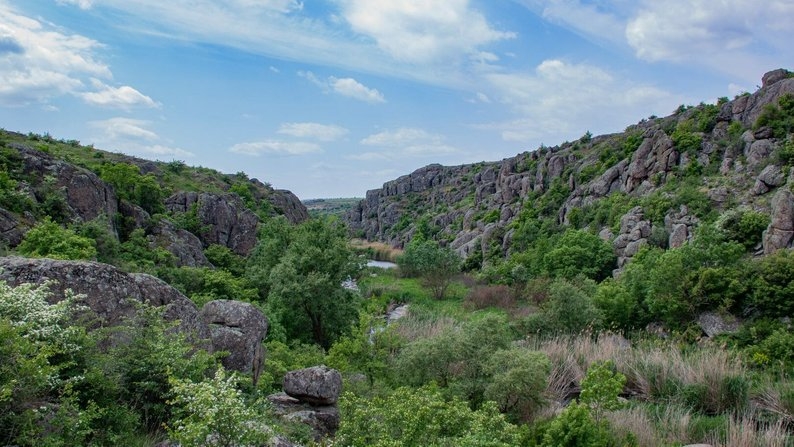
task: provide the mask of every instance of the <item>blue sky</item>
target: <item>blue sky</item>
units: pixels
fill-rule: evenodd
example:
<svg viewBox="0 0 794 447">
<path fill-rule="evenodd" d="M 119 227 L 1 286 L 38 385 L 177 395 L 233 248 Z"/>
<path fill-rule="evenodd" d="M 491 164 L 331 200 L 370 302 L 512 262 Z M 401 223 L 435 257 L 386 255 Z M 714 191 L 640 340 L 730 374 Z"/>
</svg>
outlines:
<svg viewBox="0 0 794 447">
<path fill-rule="evenodd" d="M 594 134 L 617 132 L 649 115 L 669 115 L 680 103 L 691 104 L 755 90 L 764 71 L 794 66 L 794 0 L 695 0 L 0 0 L 0 127 L 21 132 L 31 131 L 94 144 L 97 148 L 168 161 L 175 159 L 232 173 L 242 171 L 303 198 L 364 196 L 365 191 L 429 163 L 456 164 L 498 160 L 521 152 L 576 139 L 589 130 Z"/>
</svg>

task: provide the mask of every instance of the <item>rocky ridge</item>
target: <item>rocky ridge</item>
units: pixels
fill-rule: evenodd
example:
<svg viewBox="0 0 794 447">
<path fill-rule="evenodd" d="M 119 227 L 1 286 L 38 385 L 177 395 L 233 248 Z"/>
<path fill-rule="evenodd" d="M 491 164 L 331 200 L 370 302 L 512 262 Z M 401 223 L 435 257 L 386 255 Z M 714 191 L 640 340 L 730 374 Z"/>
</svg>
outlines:
<svg viewBox="0 0 794 447">
<path fill-rule="evenodd" d="M 172 253 L 178 266 L 211 267 L 202 250 L 213 244 L 223 245 L 239 255 L 247 255 L 255 245 L 260 217 L 249 208 L 256 205 L 270 213 L 282 215 L 294 225 L 309 219 L 308 210 L 291 191 L 274 189 L 256 179 L 249 179 L 242 173 L 227 176 L 204 168 L 189 168 L 180 162 L 162 163 L 101 151 L 72 142 L 55 141 L 51 137 L 27 136 L 3 130 L 0 134 L 0 164 L 9 174 L 14 195 L 20 205 L 13 209 L 0 202 L 0 245 L 12 248 L 19 244 L 27 231 L 45 214 L 62 223 L 88 222 L 103 217 L 111 236 L 121 239 L 135 228 L 144 229 L 152 247 L 161 247 Z M 108 162 L 136 166 L 142 175 L 150 176 L 170 193 L 161 204 L 171 217 L 154 216 L 135 203 L 121 198 L 119 193 L 98 174 Z M 174 217 L 195 211 L 197 227 L 189 231 L 176 225 Z M 247 203 L 233 190 L 232 185 L 242 189 L 246 195 Z M 172 190 L 183 185 L 206 190 Z"/>
<path fill-rule="evenodd" d="M 544 197 L 562 193 L 566 196 L 549 211 L 560 224 L 569 224 L 584 209 L 615 193 L 636 197 L 648 196 L 689 172 L 710 171 L 722 177 L 722 182 L 703 181 L 701 189 L 705 191 L 713 208 L 720 210 L 738 206 L 771 214 L 772 222 L 765 236 L 763 250 L 767 252 L 790 246 L 794 236 L 792 218 L 792 195 L 783 186 L 794 184 L 785 173 L 789 168 L 776 163 L 775 156 L 786 141 L 775 137 L 771 128 L 755 125 L 767 105 L 777 103 L 782 96 L 794 93 L 794 79 L 791 72 L 780 69 L 764 74 L 762 87 L 754 93 L 737 96 L 734 100 L 722 100 L 715 106 L 680 107 L 673 115 L 663 118 L 652 117 L 629 127 L 622 133 L 592 137 L 588 134 L 577 141 L 524 153 L 499 161 L 457 166 L 430 165 L 385 183 L 382 188 L 368 191 L 365 198 L 345 216 L 353 235 L 398 246 L 408 243 L 423 221 L 436 229 L 436 238 L 465 257 L 509 252 L 516 219 L 524 207 L 542 207 Z M 699 220 L 686 206 L 667 210 L 662 222 L 652 223 L 641 209 L 633 209 L 621 218 L 617 235 L 608 226 L 593 229 L 612 243 L 621 266 L 654 234 L 664 234 L 668 246 L 677 247 L 690 238 Z M 693 122 L 696 126 L 685 133 L 696 138 L 698 147 L 686 146 L 676 131 Z M 696 127 L 710 111 L 710 121 L 703 130 Z"/>
</svg>

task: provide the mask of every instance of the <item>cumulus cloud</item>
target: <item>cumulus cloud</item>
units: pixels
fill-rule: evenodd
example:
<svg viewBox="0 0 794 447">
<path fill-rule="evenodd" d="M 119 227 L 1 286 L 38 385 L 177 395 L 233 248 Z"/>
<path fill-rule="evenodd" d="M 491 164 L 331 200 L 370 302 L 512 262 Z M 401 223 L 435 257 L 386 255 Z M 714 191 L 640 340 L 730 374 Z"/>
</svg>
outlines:
<svg viewBox="0 0 794 447">
<path fill-rule="evenodd" d="M 667 61 L 695 64 L 741 76 L 745 82 L 757 80 L 759 67 L 763 70 L 787 65 L 794 56 L 794 49 L 790 44 L 794 39 L 794 3 L 788 0 L 770 0 L 761 7 L 757 4 L 742 0 L 728 0 L 717 2 L 702 0 L 671 0 L 664 2 L 643 1 L 642 7 L 628 22 L 625 30 L 626 38 L 638 57 L 650 61 Z"/>
<path fill-rule="evenodd" d="M 97 41 L 75 34 L 68 34 L 49 24 L 19 14 L 7 4 L 0 2 L 0 70 L 0 104 L 10 106 L 23 106 L 35 103 L 46 104 L 52 98 L 67 95 L 82 97 L 89 104 L 102 106 L 127 108 L 140 105 L 148 107 L 157 106 L 156 102 L 129 86 L 111 87 L 99 80 L 113 78 L 108 66 L 99 60 L 98 53 L 105 47 Z M 90 7 L 91 3 L 87 1 L 71 2 L 83 7 Z"/>
<path fill-rule="evenodd" d="M 310 71 L 299 71 L 298 75 L 306 79 L 321 88 L 326 92 L 331 92 L 365 102 L 374 103 L 382 103 L 386 102 L 384 95 L 376 89 L 368 87 L 353 78 L 343 78 L 329 77 L 325 79 L 320 78 Z"/>
<path fill-rule="evenodd" d="M 646 116 L 652 113 L 666 113 L 682 102 L 681 98 L 652 86 L 640 84 L 616 76 L 601 68 L 587 64 L 576 64 L 554 59 L 540 63 L 533 72 L 491 74 L 487 76 L 488 82 L 499 95 L 499 100 L 513 109 L 517 117 L 510 121 L 483 126 L 485 128 L 501 130 L 504 140 L 528 142 L 541 138 L 549 138 L 546 143 L 576 138 L 588 130 L 597 134 L 621 130 L 627 123 L 636 121 L 638 116 Z"/>
<path fill-rule="evenodd" d="M 305 122 L 300 123 L 282 123 L 277 133 L 289 135 L 301 138 L 309 138 L 321 141 L 334 141 L 343 137 L 349 133 L 349 130 L 343 127 L 335 125 L 326 125 L 317 123 Z"/>
<path fill-rule="evenodd" d="M 86 103 L 97 106 L 110 108 L 129 109 L 137 106 L 151 108 L 159 107 L 160 105 L 151 98 L 141 93 L 137 90 L 129 86 L 113 87 L 107 85 L 96 79 L 92 79 L 92 84 L 97 91 L 85 92 L 80 95 Z"/>
<path fill-rule="evenodd" d="M 353 98 L 361 101 L 373 103 L 381 103 L 385 102 L 384 94 L 375 89 L 369 88 L 352 78 L 337 78 L 331 77 L 329 79 L 329 83 L 333 91 L 341 95 Z"/>
<path fill-rule="evenodd" d="M 154 141 L 159 139 L 158 135 L 154 132 L 146 128 L 150 123 L 148 121 L 122 117 L 118 117 L 99 121 L 93 121 L 89 123 L 90 127 L 101 130 L 105 138 L 114 140 L 121 139 L 126 139 L 130 138 Z"/>
<path fill-rule="evenodd" d="M 383 151 L 370 151 L 350 156 L 350 159 L 364 161 L 387 160 L 395 160 L 410 157 L 428 157 L 449 154 L 459 152 L 457 148 L 447 144 L 444 135 L 434 134 L 418 128 L 399 128 L 392 130 L 387 130 L 368 136 L 360 141 L 361 145 L 379 147 Z"/>
<path fill-rule="evenodd" d="M 84 86 L 83 79 L 87 76 L 109 77 L 111 72 L 105 64 L 97 60 L 95 53 L 103 47 L 98 42 L 78 35 L 66 34 L 40 22 L 17 13 L 8 5 L 0 2 L 0 56 L 0 103 L 4 105 L 19 106 L 34 103 L 43 103 L 54 97 L 77 92 Z"/>
<path fill-rule="evenodd" d="M 342 0 L 343 16 L 355 32 L 371 37 L 382 50 L 397 60 L 418 63 L 436 62 L 460 55 L 475 52 L 478 47 L 501 40 L 515 37 L 514 33 L 495 30 L 481 13 L 471 8 L 468 0 L 447 0 L 430 4 L 424 0 Z"/>
<path fill-rule="evenodd" d="M 264 140 L 266 141 L 248 142 L 236 144 L 230 148 L 231 152 L 247 155 L 258 156 L 262 154 L 283 155 L 301 155 L 322 152 L 321 148 L 318 144 L 306 142 L 292 142 L 276 140 Z"/>
<path fill-rule="evenodd" d="M 87 124 L 99 133 L 91 139 L 95 145 L 104 149 L 141 157 L 168 161 L 177 158 L 189 158 L 195 156 L 192 152 L 168 145 L 158 134 L 149 128 L 152 123 L 148 121 L 124 117 L 115 117 L 111 119 L 92 121 Z"/>
</svg>

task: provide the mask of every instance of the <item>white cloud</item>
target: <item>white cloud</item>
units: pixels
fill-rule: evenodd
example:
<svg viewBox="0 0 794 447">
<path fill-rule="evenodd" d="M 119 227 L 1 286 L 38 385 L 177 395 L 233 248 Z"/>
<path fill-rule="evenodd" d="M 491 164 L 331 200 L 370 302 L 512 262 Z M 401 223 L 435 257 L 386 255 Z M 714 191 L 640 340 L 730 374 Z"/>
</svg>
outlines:
<svg viewBox="0 0 794 447">
<path fill-rule="evenodd" d="M 383 131 L 369 136 L 361 140 L 361 144 L 371 146 L 396 147 L 402 147 L 419 143 L 426 143 L 439 144 L 444 140 L 444 136 L 429 133 L 423 129 L 413 128 L 399 128 L 399 129 Z"/>
<path fill-rule="evenodd" d="M 633 7 L 633 0 L 628 2 L 620 0 L 589 2 L 578 0 L 516 0 L 547 20 L 551 22 L 567 28 L 596 41 L 621 45 L 625 45 L 624 33 L 625 25 L 624 15 L 630 12 Z"/>
<path fill-rule="evenodd" d="M 266 141 L 239 143 L 230 148 L 231 152 L 247 155 L 256 156 L 263 154 L 286 155 L 301 155 L 322 152 L 322 148 L 318 145 L 314 143 L 302 142 L 291 142 L 276 140 L 264 140 Z"/>
<path fill-rule="evenodd" d="M 0 83 L 0 105 L 22 106 L 32 103 L 44 103 L 51 98 L 80 91 L 84 86 L 84 80 L 86 76 L 107 78 L 111 76 L 109 68 L 103 63 L 97 60 L 96 53 L 103 47 L 98 42 L 78 35 L 64 33 L 49 25 L 16 13 L 10 6 L 0 2 Z"/>
<path fill-rule="evenodd" d="M 373 134 L 361 140 L 360 144 L 367 146 L 373 146 L 387 149 L 379 152 L 370 151 L 350 156 L 350 159 L 362 161 L 371 161 L 382 160 L 391 161 L 398 160 L 408 157 L 429 157 L 459 152 L 458 149 L 445 143 L 446 138 L 442 135 L 433 134 L 419 128 L 400 128 L 393 130 L 388 130 Z"/>
<path fill-rule="evenodd" d="M 327 125 L 316 123 L 305 122 L 301 123 L 285 123 L 280 126 L 278 133 L 289 135 L 301 138 L 309 138 L 321 141 L 334 141 L 343 137 L 349 133 L 349 130 L 343 127 L 335 125 Z"/>
<path fill-rule="evenodd" d="M 384 94 L 375 89 L 367 87 L 352 78 L 336 78 L 332 77 L 328 80 L 333 91 L 341 95 L 350 97 L 361 101 L 373 103 L 381 103 L 385 102 Z"/>
<path fill-rule="evenodd" d="M 141 93 L 137 90 L 129 86 L 122 86 L 117 88 L 109 86 L 96 79 L 92 79 L 92 85 L 98 90 L 91 92 L 85 92 L 80 95 L 87 104 L 110 108 L 129 109 L 138 106 L 150 108 L 155 108 L 161 106 L 151 98 Z"/>
<path fill-rule="evenodd" d="M 586 64 L 573 64 L 558 60 L 546 60 L 536 67 L 533 73 L 504 73 L 487 75 L 487 80 L 495 91 L 499 93 L 499 100 L 513 109 L 517 117 L 510 121 L 482 126 L 482 128 L 500 130 L 504 140 L 541 143 L 540 138 L 546 139 L 545 143 L 556 144 L 567 139 L 579 138 L 587 129 L 597 134 L 617 131 L 625 127 L 627 123 L 636 122 L 636 117 L 667 113 L 682 102 L 682 98 L 674 96 L 653 86 L 638 84 L 626 79 L 619 78 L 604 69 Z"/>
<path fill-rule="evenodd" d="M 468 0 L 448 0 L 430 3 L 425 0 L 342 0 L 343 15 L 354 31 L 372 38 L 382 50 L 397 60 L 413 63 L 437 63 L 442 60 L 456 59 L 458 55 L 476 52 L 477 48 L 497 41 L 514 37 L 514 33 L 499 31 L 493 29 L 482 14 L 470 7 Z"/>
<path fill-rule="evenodd" d="M 92 121 L 87 124 L 100 133 L 91 139 L 96 146 L 104 149 L 141 157 L 168 161 L 177 158 L 189 158 L 194 156 L 193 152 L 163 144 L 163 139 L 155 132 L 149 129 L 151 122 L 144 120 L 122 117 L 117 117 L 104 120 Z"/>
<path fill-rule="evenodd" d="M 326 92 L 333 92 L 337 94 L 370 103 L 382 103 L 386 102 L 384 95 L 376 89 L 367 87 L 356 80 L 352 78 L 343 78 L 329 77 L 325 80 L 320 78 L 310 71 L 299 71 L 298 76 L 302 77 L 321 88 Z"/>
<path fill-rule="evenodd" d="M 34 103 L 46 103 L 53 98 L 66 95 L 79 96 L 89 104 L 107 107 L 129 108 L 135 106 L 156 107 L 158 103 L 129 86 L 111 87 L 100 80 L 113 78 L 109 67 L 98 59 L 98 53 L 105 47 L 97 41 L 75 34 L 67 34 L 55 26 L 19 14 L 4 2 L 0 2 L 0 68 L 0 105 L 23 106 Z M 90 8 L 91 1 L 69 1 L 83 8 Z"/>
<path fill-rule="evenodd" d="M 56 3 L 60 5 L 67 5 L 72 4 L 77 6 L 81 9 L 87 10 L 92 7 L 92 0 L 56 0 Z"/>
<path fill-rule="evenodd" d="M 643 1 L 642 9 L 628 21 L 626 28 L 626 38 L 638 57 L 650 61 L 668 61 L 698 65 L 742 77 L 743 82 L 756 82 L 760 71 L 787 66 L 794 57 L 794 48 L 790 44 L 794 39 L 794 3 L 789 0 L 770 0 L 762 5 L 743 0 L 727 0 L 716 2 L 704 0 L 671 0 L 663 2 Z"/>
<path fill-rule="evenodd" d="M 101 130 L 106 139 L 116 140 L 130 138 L 154 141 L 159 139 L 158 135 L 145 127 L 149 125 L 149 121 L 121 117 L 117 117 L 100 121 L 93 121 L 89 123 L 90 127 Z"/>
</svg>

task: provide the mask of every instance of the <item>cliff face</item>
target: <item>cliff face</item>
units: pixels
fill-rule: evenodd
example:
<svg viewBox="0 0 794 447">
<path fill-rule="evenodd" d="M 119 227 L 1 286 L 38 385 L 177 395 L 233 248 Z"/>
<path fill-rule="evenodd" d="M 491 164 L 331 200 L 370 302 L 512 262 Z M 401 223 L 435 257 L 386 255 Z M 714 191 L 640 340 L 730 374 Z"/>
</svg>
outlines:
<svg viewBox="0 0 794 447">
<path fill-rule="evenodd" d="M 450 167 L 430 165 L 386 183 L 379 189 L 368 191 L 365 198 L 345 217 L 355 235 L 400 246 L 409 241 L 421 225 L 431 225 L 437 239 L 466 256 L 486 252 L 500 246 L 504 254 L 509 250 L 515 221 L 522 209 L 533 208 L 539 213 L 553 215 L 559 224 L 570 224 L 581 211 L 616 193 L 637 197 L 647 197 L 686 175 L 700 175 L 700 190 L 706 194 L 715 209 L 724 210 L 737 205 L 771 213 L 770 199 L 774 191 L 787 183 L 786 167 L 777 156 L 786 140 L 768 126 L 758 125 L 758 119 L 769 105 L 776 105 L 780 98 L 794 93 L 794 79 L 787 70 L 775 70 L 764 75 L 763 85 L 758 91 L 712 105 L 679 108 L 673 115 L 663 118 L 652 118 L 628 127 L 623 133 L 593 137 L 586 135 L 578 141 L 524 153 L 500 161 Z M 638 209 L 626 214 L 617 237 L 607 228 L 594 228 L 612 241 L 620 257 L 626 258 L 650 235 L 652 222 Z M 685 206 L 667 210 L 663 224 L 671 245 L 681 243 L 689 237 L 698 219 Z M 788 245 L 790 241 L 770 237 L 770 249 Z M 783 210 L 786 206 L 778 205 L 774 209 Z M 781 199 L 774 203 L 788 203 Z"/>
</svg>

